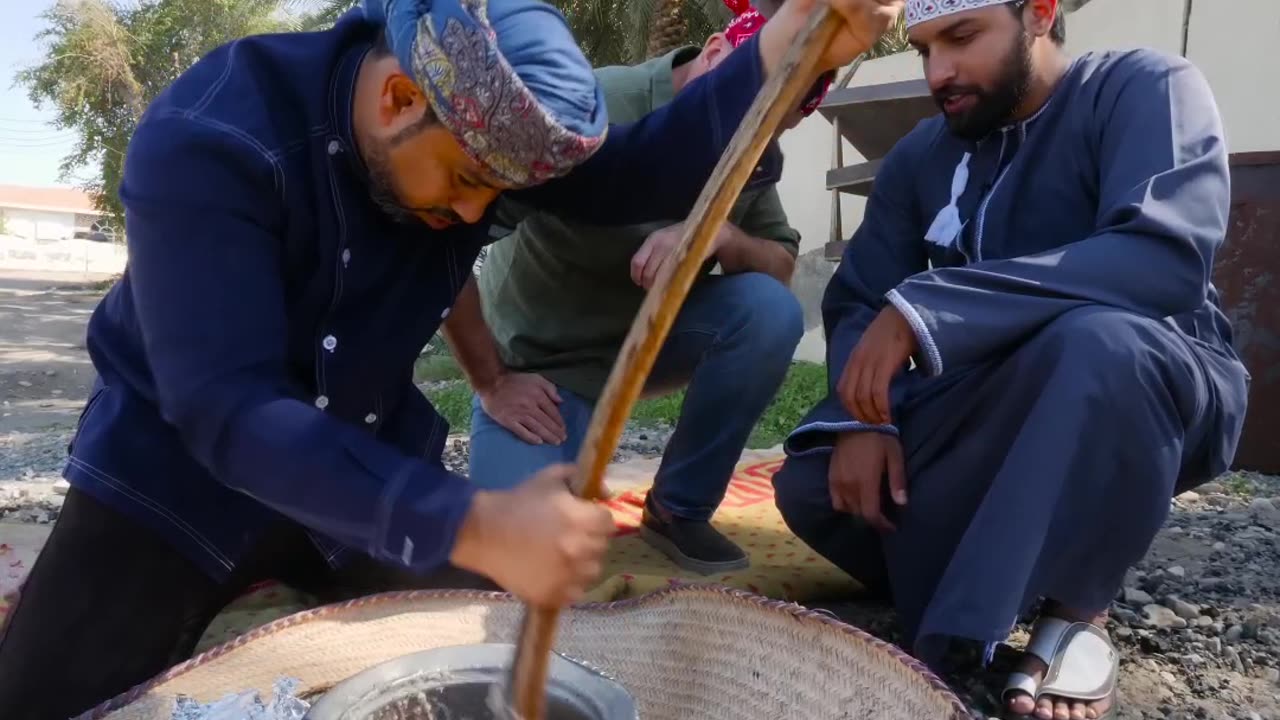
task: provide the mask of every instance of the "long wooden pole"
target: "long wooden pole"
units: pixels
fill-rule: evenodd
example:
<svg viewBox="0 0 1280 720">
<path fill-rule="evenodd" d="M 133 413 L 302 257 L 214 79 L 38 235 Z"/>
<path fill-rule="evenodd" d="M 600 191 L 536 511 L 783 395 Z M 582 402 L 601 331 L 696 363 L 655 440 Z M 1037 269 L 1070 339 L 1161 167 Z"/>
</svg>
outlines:
<svg viewBox="0 0 1280 720">
<path fill-rule="evenodd" d="M 604 472 L 615 451 L 627 420 L 676 317 L 709 252 L 714 239 L 785 115 L 795 107 L 816 76 L 817 62 L 839 28 L 838 16 L 820 4 L 776 71 L 771 74 L 740 125 L 695 206 L 671 262 L 665 263 L 637 314 L 593 414 L 578 460 L 578 496 L 596 500 L 602 496 Z M 529 607 L 526 611 L 517 644 L 511 681 L 512 707 L 522 720 L 544 720 L 547 675 L 557 629 L 559 608 Z"/>
</svg>

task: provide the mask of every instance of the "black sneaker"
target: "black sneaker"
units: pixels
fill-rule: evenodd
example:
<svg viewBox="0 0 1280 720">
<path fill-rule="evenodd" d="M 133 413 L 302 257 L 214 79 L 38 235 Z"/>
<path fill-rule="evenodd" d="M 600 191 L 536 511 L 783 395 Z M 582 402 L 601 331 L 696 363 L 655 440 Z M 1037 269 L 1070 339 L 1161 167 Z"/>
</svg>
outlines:
<svg viewBox="0 0 1280 720">
<path fill-rule="evenodd" d="M 706 521 L 684 519 L 657 508 L 651 497 L 646 497 L 640 530 L 642 538 L 684 569 L 704 575 L 718 574 L 747 568 L 751 562 L 745 552 Z"/>
</svg>

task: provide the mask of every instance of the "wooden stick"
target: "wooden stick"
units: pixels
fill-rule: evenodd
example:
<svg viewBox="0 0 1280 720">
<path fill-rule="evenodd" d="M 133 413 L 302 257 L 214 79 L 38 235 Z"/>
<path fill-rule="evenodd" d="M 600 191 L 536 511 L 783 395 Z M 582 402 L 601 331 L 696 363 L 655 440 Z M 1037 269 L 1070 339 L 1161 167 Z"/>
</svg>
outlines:
<svg viewBox="0 0 1280 720">
<path fill-rule="evenodd" d="M 577 494 L 586 499 L 599 499 L 603 493 L 604 472 L 615 451 L 627 420 L 680 309 L 733 205 L 786 114 L 796 107 L 817 74 L 817 62 L 839 28 L 839 18 L 824 5 L 816 6 L 805 28 L 761 90 L 740 125 L 685 224 L 682 239 L 669 262 L 664 263 L 634 321 L 597 404 L 579 456 Z M 518 640 L 511 681 L 512 705 L 521 720 L 544 720 L 547 672 L 556 634 L 559 608 L 527 608 Z"/>
</svg>

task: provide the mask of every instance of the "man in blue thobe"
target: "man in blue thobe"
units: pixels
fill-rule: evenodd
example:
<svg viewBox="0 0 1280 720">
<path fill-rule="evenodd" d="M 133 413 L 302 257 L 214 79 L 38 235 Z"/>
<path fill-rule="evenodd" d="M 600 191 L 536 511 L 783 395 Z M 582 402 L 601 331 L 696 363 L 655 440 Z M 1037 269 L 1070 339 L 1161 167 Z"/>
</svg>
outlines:
<svg viewBox="0 0 1280 720">
<path fill-rule="evenodd" d="M 329 598 L 399 587 L 493 583 L 536 605 L 555 606 L 577 599 L 597 576 L 612 525 L 607 511 L 568 494 L 569 467 L 555 466 L 509 491 L 478 490 L 440 463 L 447 426 L 412 383 L 413 362 L 447 315 L 489 233 L 493 201 L 506 190 L 524 205 L 564 212 L 592 222 L 637 222 L 685 216 L 768 74 L 776 69 L 816 0 L 795 1 L 747 45 L 665 107 L 629 125 L 609 128 L 600 88 L 557 10 L 534 0 L 370 0 L 325 32 L 248 37 L 212 51 L 154 99 L 130 141 L 121 188 L 130 254 L 127 272 L 97 308 L 89 324 L 87 346 L 99 376 L 81 417 L 66 472 L 73 489 L 0 637 L 0 715 L 7 719 L 68 718 L 187 658 L 211 619 L 251 583 L 268 578 L 286 579 Z M 827 0 L 845 18 L 844 32 L 822 57 L 820 71 L 839 67 L 867 48 L 895 19 L 902 0 Z M 775 157 L 755 181 L 774 182 Z"/>
<path fill-rule="evenodd" d="M 1004 699 L 1015 714 L 1066 718 L 1106 717 L 1112 711 L 1117 655 L 1101 627 L 1128 568 L 1142 557 L 1166 517 L 1171 497 L 1228 469 L 1240 435 L 1249 378 L 1231 345 L 1231 330 L 1210 279 L 1215 255 L 1225 236 L 1230 201 L 1226 143 L 1215 101 L 1202 74 L 1186 60 L 1149 51 L 1090 53 L 1071 60 L 1061 49 L 1065 28 L 1057 0 L 907 0 L 908 33 L 942 113 L 917 125 L 882 161 L 862 224 L 851 240 L 823 299 L 831 391 L 786 441 L 789 458 L 775 478 L 778 505 L 790 527 L 813 548 L 893 602 L 914 652 L 934 663 L 954 637 L 990 645 L 1004 639 L 1019 616 L 1044 600 L 1025 663 L 1011 679 Z"/>
</svg>

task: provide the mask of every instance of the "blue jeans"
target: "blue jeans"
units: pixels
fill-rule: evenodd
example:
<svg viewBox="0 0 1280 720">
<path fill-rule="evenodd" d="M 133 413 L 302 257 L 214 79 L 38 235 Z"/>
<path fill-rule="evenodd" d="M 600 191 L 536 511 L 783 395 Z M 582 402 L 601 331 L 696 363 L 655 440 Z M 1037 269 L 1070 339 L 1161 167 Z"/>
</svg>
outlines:
<svg viewBox="0 0 1280 720">
<path fill-rule="evenodd" d="M 692 289 L 650 374 L 646 391 L 668 391 L 688 386 L 681 414 L 661 461 L 651 497 L 656 504 L 680 518 L 708 520 L 718 507 L 754 425 L 774 397 L 785 376 L 804 329 L 801 307 L 791 292 L 774 278 L 758 273 L 706 277 Z M 473 399 L 470 469 L 471 481 L 485 489 L 506 489 L 519 484 L 548 464 L 575 462 L 594 409 L 592 401 L 559 387 L 563 401 L 559 406 L 569 439 L 561 445 L 528 445 L 484 413 L 478 399 Z"/>
</svg>

